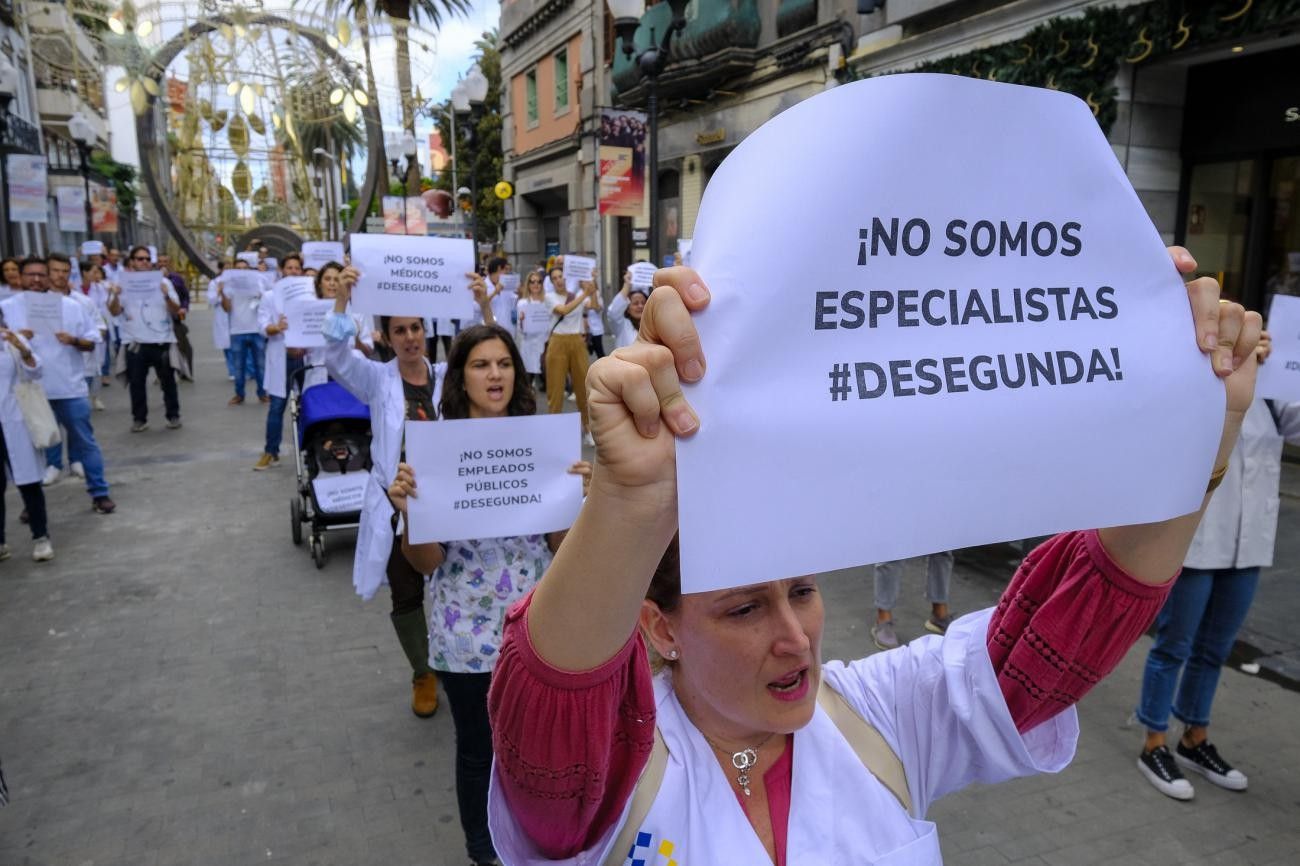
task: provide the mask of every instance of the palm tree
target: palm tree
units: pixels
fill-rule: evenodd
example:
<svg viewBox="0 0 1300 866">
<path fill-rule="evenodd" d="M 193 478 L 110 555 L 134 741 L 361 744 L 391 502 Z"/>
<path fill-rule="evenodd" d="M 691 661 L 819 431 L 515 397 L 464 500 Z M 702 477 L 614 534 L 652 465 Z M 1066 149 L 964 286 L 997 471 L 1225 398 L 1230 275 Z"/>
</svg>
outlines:
<svg viewBox="0 0 1300 866">
<path fill-rule="evenodd" d="M 393 25 L 398 86 L 401 102 L 402 127 L 414 135 L 415 110 L 410 56 L 409 27 L 426 19 L 436 31 L 446 18 L 456 15 L 465 15 L 470 9 L 472 0 L 330 0 L 329 5 L 335 10 L 342 8 L 360 24 L 364 16 L 387 16 Z M 413 163 L 408 167 L 407 190 L 413 195 L 419 192 L 419 170 Z"/>
</svg>

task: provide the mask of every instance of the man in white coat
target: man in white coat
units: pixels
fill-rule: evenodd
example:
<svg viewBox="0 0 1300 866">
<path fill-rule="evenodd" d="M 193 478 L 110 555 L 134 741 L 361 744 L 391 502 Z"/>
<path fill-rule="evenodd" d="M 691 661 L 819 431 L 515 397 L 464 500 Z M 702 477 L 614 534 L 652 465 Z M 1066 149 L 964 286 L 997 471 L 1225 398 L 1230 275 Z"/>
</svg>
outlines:
<svg viewBox="0 0 1300 866">
<path fill-rule="evenodd" d="M 5 301 L 0 307 L 9 326 L 29 340 L 42 363 L 44 388 L 55 416 L 66 435 L 70 459 L 81 464 L 84 469 L 87 492 L 97 513 L 108 514 L 116 509 L 105 478 L 103 457 L 94 435 L 83 353 L 93 351 L 101 338 L 97 325 L 77 302 L 66 296 L 60 297 L 61 326 L 56 327 L 47 322 L 30 321 L 27 295 L 49 293 L 51 267 L 59 271 L 60 279 L 66 282 L 70 269 L 69 258 L 55 253 L 49 260 L 32 256 L 22 262 L 23 292 Z"/>
</svg>

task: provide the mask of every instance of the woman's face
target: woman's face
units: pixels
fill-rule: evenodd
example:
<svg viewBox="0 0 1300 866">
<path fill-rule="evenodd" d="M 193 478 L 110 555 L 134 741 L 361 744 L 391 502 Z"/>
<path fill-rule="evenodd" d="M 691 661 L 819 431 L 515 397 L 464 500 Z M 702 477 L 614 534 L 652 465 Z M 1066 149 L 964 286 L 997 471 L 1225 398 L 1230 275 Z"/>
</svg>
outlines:
<svg viewBox="0 0 1300 866">
<path fill-rule="evenodd" d="M 405 317 L 395 316 L 390 319 L 386 334 L 387 341 L 395 353 L 400 363 L 417 361 L 425 355 L 425 334 L 422 321 L 419 317 Z"/>
<path fill-rule="evenodd" d="M 649 633 L 660 653 L 674 648 L 679 654 L 674 669 L 674 687 L 680 701 L 703 731 L 728 743 L 755 743 L 770 733 L 790 733 L 806 725 L 812 717 L 820 678 L 820 644 L 824 619 L 823 603 L 814 577 L 808 576 L 728 590 L 684 595 L 677 609 L 663 618 Z"/>
<path fill-rule="evenodd" d="M 646 296 L 640 292 L 632 292 L 629 297 L 628 312 L 629 317 L 635 322 L 639 324 L 643 313 L 646 302 Z"/>
<path fill-rule="evenodd" d="M 513 392 L 515 370 L 511 354 L 503 341 L 496 337 L 479 343 L 469 352 L 464 369 L 464 383 L 470 406 L 471 417 L 505 417 Z"/>
<path fill-rule="evenodd" d="M 19 285 L 21 282 L 21 275 L 19 266 L 14 262 L 8 261 L 3 264 L 3 271 L 1 275 L 5 283 L 9 285 Z"/>
<path fill-rule="evenodd" d="M 335 268 L 327 268 L 320 276 L 320 294 L 322 299 L 335 299 L 339 284 L 339 270 Z"/>
<path fill-rule="evenodd" d="M 543 277 L 539 274 L 530 274 L 528 278 L 526 289 L 527 297 L 535 299 L 540 299 L 544 293 Z"/>
<path fill-rule="evenodd" d="M 556 292 L 561 292 L 565 290 L 565 283 L 563 277 L 563 268 L 552 268 L 549 275 L 552 284 Z"/>
<path fill-rule="evenodd" d="M 102 268 L 97 265 L 92 265 L 87 272 L 86 277 L 90 283 L 100 282 L 104 280 L 104 274 Z"/>
</svg>

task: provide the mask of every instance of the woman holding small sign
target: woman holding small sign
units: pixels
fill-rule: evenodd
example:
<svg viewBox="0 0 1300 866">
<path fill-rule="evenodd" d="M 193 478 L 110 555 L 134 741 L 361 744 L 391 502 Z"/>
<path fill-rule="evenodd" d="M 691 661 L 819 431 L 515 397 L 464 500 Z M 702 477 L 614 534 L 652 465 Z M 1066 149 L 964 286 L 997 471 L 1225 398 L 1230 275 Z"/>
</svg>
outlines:
<svg viewBox="0 0 1300 866">
<path fill-rule="evenodd" d="M 648 289 L 633 288 L 630 270 L 624 274 L 623 284 L 619 294 L 612 299 L 608 308 L 608 314 L 615 336 L 615 348 L 624 348 L 635 342 L 638 332 L 643 311 L 649 295 Z"/>
<path fill-rule="evenodd" d="M 486 703 L 507 609 L 537 584 L 566 533 L 561 531 L 540 535 L 464 540 L 412 545 L 401 535 L 401 552 L 419 574 L 432 574 L 432 628 L 429 633 L 430 664 L 442 679 L 451 707 L 456 733 L 456 781 L 460 816 L 470 858 L 477 865 L 497 862 L 488 828 L 487 807 L 493 744 Z M 536 412 L 536 400 L 518 349 L 506 330 L 494 325 L 476 325 L 460 333 L 452 344 L 439 408 L 441 419 L 528 417 Z M 414 469 L 403 461 L 388 492 L 395 507 L 405 519 L 408 499 L 417 495 Z M 591 464 L 578 461 L 568 471 L 590 479 Z"/>
<path fill-rule="evenodd" d="M 396 515 L 387 493 L 404 451 L 404 425 L 406 420 L 436 420 L 447 364 L 430 364 L 425 353 L 425 330 L 421 317 L 381 316 L 381 335 L 395 356 L 385 363 L 368 359 L 352 349 L 360 329 L 348 309 L 358 271 L 350 266 L 342 270 L 336 287 L 334 311 L 324 322 L 328 374 L 369 406 L 371 415 L 371 471 L 357 535 L 353 575 L 354 586 L 361 597 L 369 600 L 385 581 L 390 587 L 392 602 L 391 622 L 412 669 L 412 712 L 425 719 L 438 710 L 437 679 L 429 665 L 428 632 L 424 608 L 424 578 L 405 558 L 393 531 Z M 482 276 L 470 273 L 470 288 L 486 322 L 495 323 Z"/>
<path fill-rule="evenodd" d="M 690 315 L 707 307 L 710 296 L 693 269 L 658 271 L 637 342 L 594 365 L 589 381 L 598 466 L 587 502 L 542 583 L 510 613 L 489 699 L 497 760 L 490 809 L 494 839 L 506 862 L 623 863 L 662 856 L 698 863 L 941 863 L 935 827 L 922 819 L 933 801 L 968 784 L 1062 769 L 1072 757 L 1078 728 L 1072 705 L 1115 666 L 1155 617 L 1191 544 L 1201 511 L 1158 523 L 1059 534 L 1027 556 L 996 608 L 964 616 L 939 635 L 857 661 L 822 663 L 820 650 L 824 613 L 816 579 L 809 576 L 683 596 L 676 557 L 677 501 L 675 439 L 692 435 L 701 423 L 680 388 L 705 376 L 704 352 Z M 1197 343 L 1225 385 L 1227 411 L 1202 510 L 1222 477 L 1254 389 L 1260 317 L 1219 301 L 1217 283 L 1204 277 L 1187 285 Z M 1196 267 L 1186 250 L 1173 249 L 1174 264 L 1185 275 Z M 646 643 L 663 663 L 652 676 Z"/>
<path fill-rule="evenodd" d="M 549 327 L 552 320 L 549 308 L 546 304 L 543 273 L 538 270 L 527 273 L 524 296 L 517 304 L 518 347 L 531 383 L 535 385 L 540 382 L 543 374 L 542 356 L 549 333 Z"/>
<path fill-rule="evenodd" d="M 548 413 L 557 415 L 563 408 L 566 376 L 570 379 L 580 414 L 585 443 L 592 446 L 588 422 L 586 375 L 589 367 L 588 345 L 583 330 L 586 304 L 597 292 L 596 284 L 590 280 L 581 281 L 576 293 L 567 290 L 561 263 L 553 268 L 550 275 L 553 291 L 545 297 L 553 316 L 544 356 Z"/>
</svg>

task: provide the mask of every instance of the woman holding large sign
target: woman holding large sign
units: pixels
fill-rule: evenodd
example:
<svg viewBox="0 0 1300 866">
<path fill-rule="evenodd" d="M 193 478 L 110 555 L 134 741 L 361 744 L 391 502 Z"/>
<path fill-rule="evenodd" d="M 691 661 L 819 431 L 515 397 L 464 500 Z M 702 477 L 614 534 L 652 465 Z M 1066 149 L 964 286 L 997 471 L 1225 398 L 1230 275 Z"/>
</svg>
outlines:
<svg viewBox="0 0 1300 866">
<path fill-rule="evenodd" d="M 492 752 L 492 741 L 487 706 L 488 690 L 508 608 L 537 584 L 565 536 L 565 532 L 411 545 L 403 532 L 400 550 L 419 574 L 432 574 L 432 627 L 429 633 L 430 665 L 440 675 L 449 700 L 455 726 L 457 796 L 470 859 L 477 865 L 497 862 L 488 827 L 487 808 Z M 506 330 L 494 325 L 475 325 L 459 334 L 451 346 L 439 409 L 441 419 L 528 417 L 536 412 L 536 400 L 518 350 Z M 413 467 L 401 462 L 388 496 L 405 519 L 408 499 L 417 495 Z M 580 461 L 568 471 L 590 478 L 591 465 Z"/>
<path fill-rule="evenodd" d="M 1067 533 L 1054 537 L 1027 557 L 996 608 L 964 616 L 939 636 L 850 663 L 820 661 L 823 609 L 815 578 L 801 577 L 683 596 L 673 542 L 677 528 L 676 438 L 693 435 L 700 423 L 679 384 L 704 377 L 704 354 L 691 315 L 710 302 L 694 270 L 659 271 L 637 343 L 594 365 L 589 381 L 598 466 L 586 504 L 538 589 L 509 614 L 490 699 L 497 762 L 490 811 L 495 845 L 509 863 L 649 861 L 658 854 L 692 863 L 940 863 L 935 827 L 922 819 L 933 800 L 968 784 L 1061 769 L 1071 760 L 1078 728 L 1072 705 L 1114 667 L 1155 616 L 1192 540 L 1201 512 L 1151 524 Z M 1235 304 L 1220 304 L 1215 281 L 1200 278 L 1187 285 L 1197 342 L 1226 386 L 1227 410 L 1215 467 L 1225 467 L 1253 392 L 1260 318 Z M 663 659 L 666 670 L 652 677 L 645 642 Z M 1172 253 L 1182 274 L 1196 267 L 1185 250 Z M 1223 472 L 1208 476 L 1202 510 Z"/>
<path fill-rule="evenodd" d="M 394 535 L 395 512 L 386 494 L 404 450 L 403 429 L 406 420 L 436 420 L 446 364 L 431 365 L 425 356 L 425 330 L 420 317 L 381 316 L 381 334 L 395 356 L 386 363 L 370 360 L 353 350 L 359 326 L 347 309 L 359 271 L 349 266 L 342 271 L 336 287 L 334 311 L 324 322 L 328 374 L 370 407 L 372 431 L 371 452 L 372 468 L 357 535 L 353 580 L 358 594 L 368 600 L 386 580 L 392 595 L 391 621 L 413 673 L 412 711 L 421 718 L 434 715 L 438 705 L 436 676 L 428 664 L 428 630 L 424 609 L 424 577 L 407 562 Z M 494 321 L 482 276 L 469 273 L 471 290 L 487 323 Z"/>
</svg>

